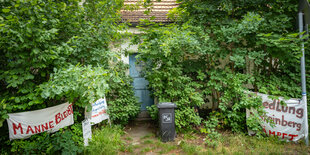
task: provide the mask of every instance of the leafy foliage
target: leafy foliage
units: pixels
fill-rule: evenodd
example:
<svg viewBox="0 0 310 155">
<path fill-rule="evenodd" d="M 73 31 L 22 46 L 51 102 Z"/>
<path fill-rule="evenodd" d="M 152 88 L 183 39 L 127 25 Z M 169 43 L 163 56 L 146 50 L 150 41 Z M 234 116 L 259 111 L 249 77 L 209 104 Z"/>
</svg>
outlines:
<svg viewBox="0 0 310 155">
<path fill-rule="evenodd" d="M 163 102 L 167 101 L 171 102 L 175 102 L 178 107 L 175 114 L 176 120 L 176 125 L 178 129 L 184 128 L 182 129 L 190 128 L 192 124 L 199 125 L 201 120 L 195 108 L 197 106 L 201 106 L 203 103 L 203 95 L 196 91 L 203 85 L 193 80 L 188 76 L 184 74 L 183 66 L 182 62 L 186 61 L 184 58 L 186 54 L 186 50 L 191 51 L 197 47 L 198 40 L 190 36 L 191 31 L 182 31 L 176 27 L 165 28 L 151 29 L 147 31 L 148 33 L 143 37 L 145 38 L 139 48 L 141 54 L 139 55 L 140 59 L 150 64 L 146 66 L 146 78 L 149 82 L 149 86 L 153 92 L 153 95 L 159 99 L 159 102 Z"/>
<path fill-rule="evenodd" d="M 83 67 L 77 66 L 69 66 L 68 69 L 59 70 L 55 69 L 55 73 L 51 75 L 49 81 L 44 83 L 39 86 L 40 87 L 39 92 L 40 90 L 42 98 L 48 98 L 52 99 L 55 98 L 60 101 L 64 96 L 69 102 L 82 107 L 90 104 L 86 104 L 95 102 L 99 98 L 103 98 L 108 89 L 107 79 L 112 77 L 111 73 L 101 67 L 95 67 L 87 66 Z"/>
<path fill-rule="evenodd" d="M 12 145 L 11 152 L 17 153 L 20 154 L 39 154 L 43 152 L 47 153 L 48 154 L 74 154 L 81 153 L 82 149 L 83 143 L 80 143 L 81 139 L 76 139 L 72 138 L 72 136 L 81 137 L 83 136 L 81 130 L 77 131 L 79 132 L 68 130 L 63 130 L 61 129 L 60 131 L 55 133 L 56 134 L 49 134 L 45 132 L 38 135 L 35 135 L 31 137 L 27 140 L 18 140 L 12 141 Z M 74 129 L 78 124 L 76 124 L 70 127 Z M 79 124 L 79 128 L 81 128 L 81 125 Z"/>
<path fill-rule="evenodd" d="M 221 135 L 216 131 L 217 127 L 218 129 L 220 125 L 218 124 L 220 123 L 219 120 L 220 113 L 218 113 L 210 115 L 210 118 L 206 121 L 204 121 L 204 127 L 200 129 L 200 132 L 203 134 L 207 134 L 206 139 L 204 140 L 207 145 L 211 147 L 217 147 L 219 142 L 218 142 Z"/>
<path fill-rule="evenodd" d="M 154 96 L 160 101 L 168 101 L 175 102 L 179 108 L 176 112 L 176 124 L 178 129 L 186 128 L 190 125 L 199 125 L 202 119 L 198 114 L 196 109 L 207 103 L 212 110 L 220 112 L 219 122 L 225 127 L 237 132 L 244 132 L 248 127 L 256 131 L 261 130 L 258 126 L 259 118 L 253 117 L 246 123 L 245 108 L 255 108 L 262 115 L 262 107 L 260 99 L 254 96 L 250 97 L 246 92 L 251 91 L 260 92 L 272 95 L 295 98 L 300 97 L 300 73 L 299 69 L 300 47 L 300 40 L 295 26 L 297 9 L 297 2 L 290 0 L 275 2 L 257 0 L 249 1 L 232 0 L 200 1 L 180 0 L 180 6 L 170 12 L 169 16 L 174 19 L 175 23 L 162 28 L 155 24 L 150 28 L 143 29 L 146 33 L 133 41 L 142 43 L 139 48 L 141 53 L 140 58 L 151 66 L 145 70 L 145 75 L 149 82 L 150 89 L 154 92 Z M 149 109 L 153 116 L 157 109 L 153 107 Z"/>
<path fill-rule="evenodd" d="M 134 95 L 133 86 L 131 85 L 132 81 L 132 78 L 127 75 L 126 75 L 125 71 L 128 70 L 128 66 L 121 62 L 119 62 L 116 66 L 119 79 L 120 77 L 121 82 L 119 82 L 114 79 L 109 81 L 108 85 L 109 83 L 110 90 L 107 95 L 107 102 L 109 107 L 108 111 L 110 118 L 114 123 L 121 124 L 123 125 L 128 123 L 128 121 L 136 117 L 137 115 L 140 111 L 140 104 L 137 99 Z"/>
<path fill-rule="evenodd" d="M 111 127 L 103 127 L 94 133 L 93 134 L 92 140 L 90 143 L 89 147 L 86 148 L 84 153 L 91 154 L 117 154 L 118 150 L 124 145 L 122 139 L 121 141 L 121 136 L 123 133 L 123 132 L 119 126 L 113 126 Z"/>
<path fill-rule="evenodd" d="M 33 1 L 2 1 L 0 5 L 1 9 L 0 31 L 1 35 L 0 46 L 3 53 L 3 57 L 1 57 L 0 75 L 1 85 L 1 98 L 5 98 L 9 112 L 14 112 L 42 108 L 60 103 L 61 94 L 67 93 L 69 87 L 64 88 L 66 81 L 62 81 L 63 88 L 58 87 L 53 89 L 51 97 L 46 90 L 42 92 L 46 94 L 41 95 L 39 85 L 51 79 L 50 74 L 63 69 L 68 70 L 68 74 L 73 74 L 74 69 L 69 72 L 71 65 L 81 64 L 81 66 L 88 65 L 98 65 L 103 68 L 108 69 L 110 60 L 117 59 L 108 48 L 110 42 L 120 37 L 116 30 L 120 28 L 117 25 L 118 15 L 116 12 L 122 5 L 121 1 L 93 1 L 85 3 L 83 7 L 79 5 L 77 0 L 67 1 L 50 1 L 37 0 Z M 65 72 L 58 74 L 69 80 L 77 80 L 75 79 L 69 79 L 71 75 L 65 76 Z M 83 90 L 77 90 L 74 95 L 71 91 L 72 98 L 76 98 L 78 94 Z M 52 102 L 45 99 L 57 97 Z M 82 101 L 85 105 L 94 99 L 89 99 L 88 102 Z M 97 11 L 95 17 L 93 13 L 100 8 L 102 11 Z M 46 84 L 40 88 L 48 89 Z M 100 93 L 106 92 L 102 89 Z M 95 85 L 93 89 L 98 88 Z M 78 74 L 77 70 L 74 74 Z M 76 86 L 80 84 L 76 83 Z M 62 77 L 57 78 L 62 79 Z"/>
<path fill-rule="evenodd" d="M 82 3 L 78 0 L 61 0 L 57 1 L 49 0 L 19 0 L 15 1 L 3 0 L 0 4 L 0 49 L 2 56 L 0 60 L 0 111 L 0 130 L 3 135 L 8 135 L 8 129 L 3 124 L 9 113 L 40 109 L 66 102 L 74 103 L 74 115 L 76 124 L 62 131 L 52 134 L 43 133 L 26 140 L 19 140 L 9 141 L 7 136 L 1 137 L 1 150 L 10 150 L 17 153 L 23 152 L 28 154 L 45 152 L 53 154 L 66 153 L 71 149 L 73 153 L 80 152 L 80 147 L 84 144 L 81 138 L 81 122 L 84 118 L 84 108 L 103 96 L 109 96 L 108 92 L 121 96 L 122 99 L 111 98 L 110 109 L 111 113 L 118 110 L 119 106 L 128 110 L 111 116 L 115 122 L 124 124 L 137 113 L 138 103 L 132 95 L 133 91 L 129 87 L 127 94 L 116 85 L 129 86 L 130 79 L 124 74 L 123 67 L 115 65 L 119 57 L 118 53 L 110 51 L 111 43 L 123 38 L 119 31 L 126 27 L 119 23 L 120 19 L 119 11 L 123 4 L 123 0 L 93 0 Z"/>
</svg>

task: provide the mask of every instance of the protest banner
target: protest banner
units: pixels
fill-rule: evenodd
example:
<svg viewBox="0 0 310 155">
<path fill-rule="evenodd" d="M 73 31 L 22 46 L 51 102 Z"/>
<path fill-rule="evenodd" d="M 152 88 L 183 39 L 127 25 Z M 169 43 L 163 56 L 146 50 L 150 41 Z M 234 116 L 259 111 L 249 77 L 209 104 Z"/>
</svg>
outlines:
<svg viewBox="0 0 310 155">
<path fill-rule="evenodd" d="M 32 135 L 47 131 L 48 132 L 55 132 L 59 130 L 61 128 L 71 125 L 74 123 L 73 114 L 73 109 L 72 104 L 66 103 L 63 104 L 39 110 L 25 112 L 15 113 L 8 114 L 9 118 L 7 119 L 9 130 L 9 136 L 11 140 L 14 139 L 21 139 L 28 138 Z"/>
<path fill-rule="evenodd" d="M 88 119 L 84 119 L 86 120 L 82 121 L 83 136 L 84 140 L 84 146 L 88 146 L 89 144 L 89 140 L 91 140 L 92 136 L 91 125 L 89 120 Z"/>
<path fill-rule="evenodd" d="M 292 99 L 286 100 L 281 97 L 278 99 L 270 99 L 266 94 L 257 93 L 258 96 L 262 97 L 262 104 L 266 113 L 266 117 L 261 117 L 262 121 L 261 125 L 266 135 L 273 136 L 277 136 L 282 139 L 289 141 L 297 141 L 305 137 L 309 133 L 305 133 L 305 129 L 306 123 L 305 116 L 306 115 L 304 108 L 305 107 L 299 99 Z M 247 109 L 247 117 L 249 117 L 252 113 L 257 112 L 253 109 Z M 249 131 L 249 134 L 252 134 L 252 131 Z M 281 104 L 282 101 L 285 104 Z M 268 121 L 273 123 L 267 123 Z"/>
<path fill-rule="evenodd" d="M 108 110 L 106 101 L 105 97 L 103 100 L 102 98 L 96 101 L 96 102 L 92 104 L 92 108 L 91 112 L 90 123 L 93 125 L 99 123 L 104 120 L 109 119 L 109 115 L 107 113 L 107 108 Z"/>
</svg>

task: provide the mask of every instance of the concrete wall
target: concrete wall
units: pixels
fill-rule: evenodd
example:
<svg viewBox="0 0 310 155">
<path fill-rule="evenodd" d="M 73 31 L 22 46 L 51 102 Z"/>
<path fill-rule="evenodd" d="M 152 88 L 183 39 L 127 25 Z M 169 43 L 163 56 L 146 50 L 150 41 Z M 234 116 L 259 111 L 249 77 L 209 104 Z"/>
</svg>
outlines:
<svg viewBox="0 0 310 155">
<path fill-rule="evenodd" d="M 132 38 L 133 37 L 129 36 L 128 37 L 123 39 L 120 43 L 113 43 L 115 44 L 111 45 L 112 47 L 112 51 L 119 53 L 121 57 L 120 56 L 120 60 L 124 62 L 125 64 L 129 64 L 129 55 L 125 55 L 125 53 L 137 53 L 138 51 L 138 45 L 129 45 L 131 44 L 130 41 Z M 132 35 L 136 35 L 140 34 L 139 30 L 136 28 L 130 28 L 126 31 L 121 31 L 121 33 L 131 33 Z M 127 75 L 129 75 L 129 70 L 127 70 Z"/>
</svg>

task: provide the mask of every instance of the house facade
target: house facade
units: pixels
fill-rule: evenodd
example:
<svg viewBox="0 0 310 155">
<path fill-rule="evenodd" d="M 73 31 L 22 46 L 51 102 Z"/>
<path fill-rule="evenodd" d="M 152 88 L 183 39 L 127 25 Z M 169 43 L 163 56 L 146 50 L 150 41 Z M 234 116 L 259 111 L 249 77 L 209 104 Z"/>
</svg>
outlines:
<svg viewBox="0 0 310 155">
<path fill-rule="evenodd" d="M 156 23 L 160 23 L 167 24 L 172 22 L 168 17 L 169 10 L 177 7 L 178 5 L 175 0 L 161 0 L 160 2 L 156 1 L 151 1 L 151 5 L 148 7 L 143 7 L 142 4 L 143 1 L 139 0 L 125 0 L 124 3 L 125 8 L 128 7 L 136 8 L 132 10 L 127 10 L 125 9 L 121 10 L 122 22 L 129 23 L 130 27 L 129 26 L 128 32 L 134 35 L 138 35 L 142 33 L 139 30 L 136 26 L 139 25 L 142 20 L 149 20 Z M 127 55 L 123 54 L 121 59 L 124 63 L 129 64 L 130 67 L 128 73 L 133 79 L 133 84 L 135 95 L 139 98 L 139 102 L 141 102 L 141 112 L 138 118 L 149 118 L 149 116 L 146 107 L 152 105 L 158 101 L 151 97 L 151 92 L 147 88 L 148 82 L 141 74 L 142 66 L 138 64 L 136 57 L 138 50 L 138 45 L 130 45 L 130 38 L 125 38 L 122 42 L 118 50 L 121 51 L 126 51 L 131 54 Z"/>
</svg>

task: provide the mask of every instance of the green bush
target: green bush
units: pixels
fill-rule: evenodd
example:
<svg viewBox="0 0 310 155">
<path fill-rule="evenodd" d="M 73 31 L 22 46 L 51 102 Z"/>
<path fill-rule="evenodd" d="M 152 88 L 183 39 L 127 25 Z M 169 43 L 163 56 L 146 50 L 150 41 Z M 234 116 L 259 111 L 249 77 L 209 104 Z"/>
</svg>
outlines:
<svg viewBox="0 0 310 155">
<path fill-rule="evenodd" d="M 0 59 L 0 126 L 1 136 L 0 140 L 1 152 L 6 152 L 11 151 L 17 153 L 33 154 L 34 153 L 46 153 L 51 154 L 68 153 L 71 149 L 73 153 L 80 152 L 80 148 L 82 144 L 81 133 L 81 122 L 84 118 L 84 108 L 92 103 L 96 100 L 106 95 L 110 89 L 109 85 L 111 78 L 115 84 L 120 83 L 122 78 L 128 84 L 128 80 L 124 77 L 119 77 L 112 64 L 117 61 L 118 55 L 110 50 L 110 46 L 113 41 L 116 41 L 122 37 L 118 31 L 124 28 L 123 24 L 119 24 L 120 18 L 119 11 L 123 5 L 123 0 L 97 0 L 87 1 L 80 6 L 79 0 L 26 0 L 28 1 L 18 0 L 14 1 L 8 0 L 1 0 L 0 5 L 0 49 L 2 56 Z M 65 102 L 69 102 L 74 104 L 74 119 L 76 124 L 53 134 L 42 133 L 31 137 L 30 139 L 9 141 L 8 136 L 2 136 L 2 134 L 8 135 L 8 129 L 2 125 L 9 113 L 21 112 L 45 108 L 60 104 Z M 137 103 L 132 99 L 130 105 Z M 134 112 L 134 106 L 128 106 Z M 119 102 L 120 104 L 128 101 Z M 130 116 L 134 116 L 133 112 Z"/>
<path fill-rule="evenodd" d="M 29 139 L 23 140 L 15 140 L 11 142 L 11 147 L 12 147 L 10 151 L 17 154 L 43 154 L 41 153 L 50 154 L 74 154 L 81 153 L 83 150 L 83 137 L 82 139 L 80 138 L 76 139 L 76 137 L 82 137 L 82 131 L 77 132 L 73 130 L 64 129 L 61 129 L 61 130 L 53 134 L 46 133 L 46 132 L 39 134 L 31 136 Z M 76 128 L 81 128 L 81 125 L 78 126 L 76 123 L 75 125 L 71 126 L 71 129 Z"/>
<path fill-rule="evenodd" d="M 159 102 L 174 102 L 178 108 L 175 113 L 177 131 L 182 129 L 186 130 L 189 129 L 194 125 L 200 125 L 201 119 L 197 112 L 197 107 L 201 106 L 204 102 L 204 94 L 199 92 L 199 89 L 203 86 L 200 82 L 196 80 L 197 72 L 202 68 L 194 68 L 195 65 L 199 66 L 199 62 L 189 62 L 185 57 L 195 50 L 199 53 L 199 48 L 200 44 L 196 37 L 192 35 L 190 28 L 174 26 L 165 28 L 151 29 L 146 31 L 147 33 L 142 37 L 143 41 L 139 48 L 140 53 L 137 57 L 147 63 L 145 74 L 146 78 L 149 82 L 149 88 L 152 90 L 154 97 L 158 98 Z M 155 110 L 157 109 L 153 107 L 147 109 L 150 110 L 151 116 L 156 117 Z M 187 63 L 192 63 L 193 67 L 189 68 Z M 192 76 L 196 76 L 193 80 Z"/>
<path fill-rule="evenodd" d="M 116 66 L 118 74 L 120 81 L 110 80 L 109 85 L 110 90 L 107 95 L 108 111 L 110 118 L 113 123 L 124 125 L 128 123 L 128 121 L 136 117 L 137 115 L 140 111 L 140 104 L 142 103 L 139 103 L 137 97 L 135 97 L 134 92 L 133 86 L 131 85 L 132 81 L 132 78 L 127 75 L 126 74 L 126 70 L 128 70 L 128 65 L 123 64 L 125 63 L 119 62 Z"/>
<path fill-rule="evenodd" d="M 99 129 L 92 134 L 92 139 L 88 147 L 86 147 L 84 153 L 93 155 L 94 154 L 118 154 L 119 149 L 124 145 L 124 144 L 121 139 L 121 135 L 123 134 L 122 128 L 121 128 L 118 126 L 114 126 L 110 127 L 108 126 L 104 126 L 100 129 Z"/>
<path fill-rule="evenodd" d="M 178 130 L 186 128 L 190 128 L 194 125 L 199 125 L 202 119 L 209 118 L 201 118 L 196 111 L 205 103 L 212 103 L 211 111 L 217 111 L 222 115 L 219 120 L 226 129 L 230 129 L 235 132 L 246 132 L 248 127 L 256 131 L 260 130 L 258 117 L 253 117 L 246 121 L 245 113 L 246 109 L 254 108 L 262 115 L 262 109 L 261 100 L 257 97 L 247 95 L 247 91 L 261 92 L 271 95 L 289 97 L 300 97 L 300 73 L 299 69 L 300 47 L 300 40 L 294 26 L 297 10 L 297 1 L 289 0 L 278 2 L 268 2 L 256 0 L 246 2 L 237 0 L 227 1 L 223 0 L 215 1 L 195 1 L 181 0 L 180 6 L 172 11 L 169 16 L 174 18 L 177 22 L 173 24 L 161 27 L 155 23 L 151 28 L 141 28 L 146 32 L 132 41 L 136 43 L 141 43 L 139 47 L 139 58 L 149 65 L 145 72 L 145 76 L 149 83 L 149 89 L 153 91 L 154 97 L 158 98 L 159 102 L 166 101 L 175 102 L 178 106 L 176 113 L 176 126 Z M 155 119 L 157 109 L 153 107 L 148 108 Z M 307 41 L 306 47 L 310 46 Z"/>
</svg>

